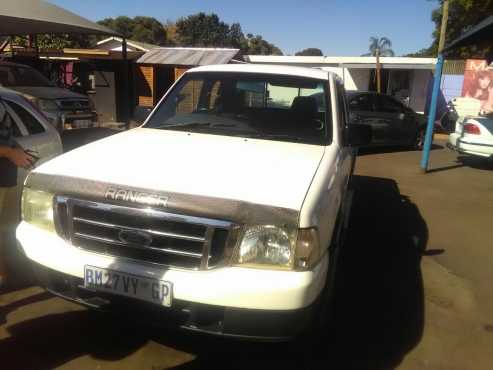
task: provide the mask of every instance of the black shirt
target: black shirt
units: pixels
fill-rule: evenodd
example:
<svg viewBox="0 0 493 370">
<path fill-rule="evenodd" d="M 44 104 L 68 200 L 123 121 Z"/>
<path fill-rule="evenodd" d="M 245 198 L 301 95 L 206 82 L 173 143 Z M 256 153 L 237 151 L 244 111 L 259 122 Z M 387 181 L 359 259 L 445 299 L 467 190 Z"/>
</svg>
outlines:
<svg viewBox="0 0 493 370">
<path fill-rule="evenodd" d="M 17 166 L 8 159 L 0 156 L 0 187 L 11 187 L 17 185 Z M 0 122 L 0 146 L 16 147 L 16 144 L 12 134 L 13 130 L 13 123 L 11 118 L 7 112 L 3 112 L 5 113 L 3 118 Z M 0 104 L 4 104 L 1 101 Z M 1 111 L 3 107 L 0 107 Z"/>
</svg>

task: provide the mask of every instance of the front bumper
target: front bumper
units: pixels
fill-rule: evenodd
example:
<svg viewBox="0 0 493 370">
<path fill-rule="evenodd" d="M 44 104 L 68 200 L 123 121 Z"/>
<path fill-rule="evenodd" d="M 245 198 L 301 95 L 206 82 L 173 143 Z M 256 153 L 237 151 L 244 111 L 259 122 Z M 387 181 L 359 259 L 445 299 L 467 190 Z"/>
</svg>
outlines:
<svg viewBox="0 0 493 370">
<path fill-rule="evenodd" d="M 49 118 L 50 122 L 60 131 L 66 129 L 71 129 L 93 127 L 97 126 L 98 117 L 96 112 L 88 111 L 84 111 L 79 113 L 63 112 L 65 111 L 48 112 L 44 111 L 45 115 Z M 84 122 L 88 124 L 82 125 L 78 122 Z"/>
<path fill-rule="evenodd" d="M 327 275 L 328 259 L 327 254 L 312 271 L 303 272 L 263 270 L 235 267 L 223 267 L 206 271 L 197 271 L 174 269 L 131 261 L 85 251 L 73 246 L 55 234 L 44 231 L 22 221 L 17 230 L 17 239 L 26 256 L 37 264 L 41 283 L 54 293 L 71 300 L 100 309 L 113 311 L 132 306 L 132 310 L 142 310 L 149 313 L 136 316 L 145 317 L 154 315 L 154 322 L 178 321 L 178 326 L 188 329 L 223 335 L 281 340 L 296 335 L 310 320 L 314 306 L 325 285 Z M 83 288 L 84 265 L 107 268 L 139 276 L 167 281 L 173 284 L 173 300 L 171 309 L 109 294 L 91 292 Z M 206 317 L 207 325 L 201 322 L 201 317 Z M 183 317 L 179 320 L 169 320 L 176 316 Z M 214 318 L 213 322 L 208 321 L 210 317 Z M 97 305 L 93 302 L 104 302 Z"/>
<path fill-rule="evenodd" d="M 296 310 L 258 310 L 209 305 L 178 300 L 174 300 L 171 308 L 162 307 L 154 304 L 101 292 L 97 292 L 86 289 L 83 285 L 83 279 L 64 274 L 47 268 L 33 262 L 33 269 L 40 284 L 50 292 L 58 296 L 96 310 L 113 314 L 122 317 L 126 323 L 139 323 L 173 329 L 182 329 L 202 333 L 243 339 L 273 341 L 288 341 L 303 331 L 312 321 L 317 305 L 316 303 L 304 308 Z"/>
</svg>

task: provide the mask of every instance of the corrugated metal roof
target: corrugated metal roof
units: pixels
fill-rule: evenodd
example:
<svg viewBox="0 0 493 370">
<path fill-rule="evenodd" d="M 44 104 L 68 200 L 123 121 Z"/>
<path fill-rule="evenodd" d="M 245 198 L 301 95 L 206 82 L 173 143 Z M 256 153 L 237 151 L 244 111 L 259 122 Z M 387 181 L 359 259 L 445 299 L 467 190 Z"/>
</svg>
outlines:
<svg viewBox="0 0 493 370">
<path fill-rule="evenodd" d="M 238 53 L 240 49 L 198 48 L 156 48 L 147 52 L 137 60 L 137 63 L 142 64 L 154 64 L 173 65 L 196 66 L 219 64 L 228 64 Z"/>
<path fill-rule="evenodd" d="M 39 34 L 95 34 L 118 35 L 118 33 L 106 27 L 90 21 L 62 8 L 41 0 L 0 0 L 0 35 L 16 35 Z"/>
</svg>

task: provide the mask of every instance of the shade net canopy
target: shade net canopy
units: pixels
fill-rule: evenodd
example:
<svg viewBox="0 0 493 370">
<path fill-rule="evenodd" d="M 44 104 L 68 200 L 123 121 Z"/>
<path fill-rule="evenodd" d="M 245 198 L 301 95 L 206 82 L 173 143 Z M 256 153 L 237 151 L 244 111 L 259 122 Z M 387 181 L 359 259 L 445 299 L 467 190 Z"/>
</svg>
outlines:
<svg viewBox="0 0 493 370">
<path fill-rule="evenodd" d="M 475 44 L 481 42 L 489 41 L 493 43 L 493 16 L 490 16 L 472 28 L 467 31 L 459 37 L 447 45 L 444 49 L 444 53 L 447 54 L 458 48 Z"/>
<path fill-rule="evenodd" d="M 104 35 L 115 35 L 120 36 L 117 32 L 79 16 L 62 8 L 41 0 L 0 0 L 0 36 L 17 35 L 42 34 L 81 34 Z"/>
<path fill-rule="evenodd" d="M 218 64 L 228 64 L 238 53 L 240 49 L 228 49 L 206 48 L 156 48 L 147 52 L 138 59 L 136 63 L 143 64 L 155 64 L 172 65 L 195 66 Z"/>
</svg>

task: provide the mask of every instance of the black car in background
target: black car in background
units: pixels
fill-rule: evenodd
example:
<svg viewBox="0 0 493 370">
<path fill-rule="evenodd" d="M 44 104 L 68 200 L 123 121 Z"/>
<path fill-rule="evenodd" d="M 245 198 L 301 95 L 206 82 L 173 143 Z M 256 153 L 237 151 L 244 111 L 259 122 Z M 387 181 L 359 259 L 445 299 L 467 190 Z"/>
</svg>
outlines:
<svg viewBox="0 0 493 370">
<path fill-rule="evenodd" d="M 347 92 L 348 103 L 350 116 L 350 122 L 355 123 L 369 124 L 372 128 L 373 133 L 371 146 L 396 145 L 402 145 L 409 146 L 415 149 L 422 149 L 424 141 L 424 135 L 426 127 L 425 117 L 417 113 L 394 98 L 383 94 L 379 94 L 375 92 L 359 92 Z"/>
</svg>

